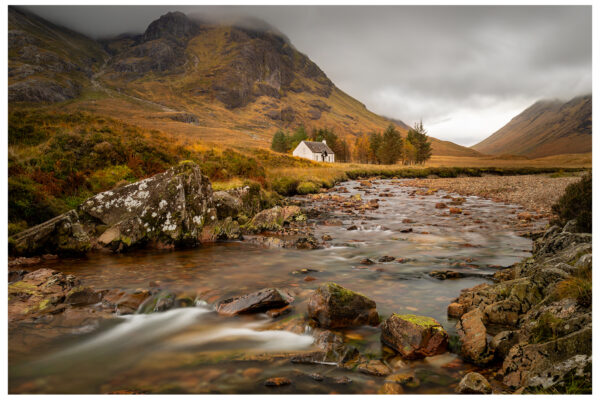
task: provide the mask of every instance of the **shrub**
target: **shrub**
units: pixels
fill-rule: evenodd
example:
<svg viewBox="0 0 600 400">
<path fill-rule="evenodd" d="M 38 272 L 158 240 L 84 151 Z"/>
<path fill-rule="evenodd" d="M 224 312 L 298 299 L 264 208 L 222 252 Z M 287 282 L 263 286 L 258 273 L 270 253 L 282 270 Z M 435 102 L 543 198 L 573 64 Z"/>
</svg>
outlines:
<svg viewBox="0 0 600 400">
<path fill-rule="evenodd" d="M 566 224 L 569 220 L 576 219 L 576 227 L 579 232 L 592 232 L 592 178 L 591 173 L 586 174 L 581 180 L 566 187 L 565 192 L 558 202 L 552 206 L 552 210 L 556 215 L 555 223 L 562 225 Z"/>
<path fill-rule="evenodd" d="M 297 193 L 297 188 L 300 183 L 298 179 L 287 177 L 281 177 L 273 180 L 272 185 L 272 189 L 279 194 L 285 196 L 291 196 Z"/>
<path fill-rule="evenodd" d="M 573 277 L 559 282 L 556 287 L 556 292 L 560 298 L 572 298 L 576 300 L 578 305 L 586 308 L 592 306 L 592 270 L 588 267 L 579 267 Z"/>
<path fill-rule="evenodd" d="M 319 187 L 314 183 L 309 181 L 305 181 L 300 183 L 297 187 L 297 192 L 302 195 L 306 194 L 317 193 L 319 189 Z"/>
</svg>

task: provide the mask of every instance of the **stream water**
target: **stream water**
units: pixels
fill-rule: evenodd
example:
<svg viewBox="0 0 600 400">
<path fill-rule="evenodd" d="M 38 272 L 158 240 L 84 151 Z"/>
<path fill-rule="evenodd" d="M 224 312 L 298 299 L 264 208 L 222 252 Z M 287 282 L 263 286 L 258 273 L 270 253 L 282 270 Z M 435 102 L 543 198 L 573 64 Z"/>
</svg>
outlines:
<svg viewBox="0 0 600 400">
<path fill-rule="evenodd" d="M 523 211 L 518 207 L 469 196 L 460 207 L 464 214 L 449 214 L 448 209 L 436 209 L 436 203 L 448 201 L 442 191 L 428 195 L 415 194 L 415 189 L 401 186 L 400 181 L 380 180 L 369 189 L 354 181 L 338 185 L 339 196 L 349 197 L 359 193 L 364 201 L 379 198 L 379 208 L 362 213 L 346 211 L 325 199 L 300 199 L 312 210 L 308 224 L 316 237 L 331 236 L 324 249 L 308 250 L 269 248 L 242 242 L 221 243 L 188 250 L 166 251 L 146 250 L 116 255 L 95 255 L 87 258 L 48 261 L 42 266 L 77 275 L 84 284 L 98 288 L 148 288 L 150 282 L 158 282 L 161 288 L 194 294 L 197 306 L 150 314 L 137 314 L 93 321 L 89 325 L 56 331 L 41 323 L 9 330 L 9 385 L 12 392 L 59 393 L 105 393 L 117 391 L 164 393 L 376 393 L 385 378 L 339 369 L 331 365 L 291 364 L 289 353 L 313 349 L 312 335 L 280 330 L 282 324 L 303 317 L 311 291 L 329 280 L 364 294 L 376 302 L 378 311 L 384 318 L 393 312 L 425 315 L 435 318 L 454 336 L 456 322 L 446 316 L 447 305 L 463 289 L 487 281 L 491 274 L 530 255 L 531 241 L 517 235 L 517 213 Z M 212 307 L 222 299 L 251 292 L 266 287 L 278 287 L 293 293 L 295 299 L 291 313 L 274 321 L 263 314 L 232 318 L 217 316 Z M 451 393 L 464 370 L 470 369 L 453 352 L 408 364 L 422 382 L 418 387 L 405 389 L 417 393 Z M 364 327 L 343 332 L 346 341 L 373 358 L 390 358 L 379 342 L 379 329 Z M 466 278 L 438 280 L 427 275 L 430 271 L 448 269 L 464 272 Z M 293 384 L 275 388 L 263 386 L 266 378 L 288 377 Z M 533 230 L 546 222 L 537 220 L 522 229 Z M 402 261 L 377 262 L 384 254 Z M 376 262 L 372 265 L 363 265 L 360 261 L 367 257 Z M 350 383 L 339 382 L 341 375 L 350 378 Z M 324 379 L 319 381 L 309 375 L 321 374 Z M 314 269 L 307 274 L 299 271 L 304 268 Z"/>
</svg>

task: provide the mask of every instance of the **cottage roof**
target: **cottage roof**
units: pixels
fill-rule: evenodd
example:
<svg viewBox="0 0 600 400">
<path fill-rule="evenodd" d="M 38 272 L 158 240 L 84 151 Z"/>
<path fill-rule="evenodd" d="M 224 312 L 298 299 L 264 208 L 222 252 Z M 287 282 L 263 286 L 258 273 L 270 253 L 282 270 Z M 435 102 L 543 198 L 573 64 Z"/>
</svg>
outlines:
<svg viewBox="0 0 600 400">
<path fill-rule="evenodd" d="M 335 152 L 328 147 L 326 143 L 321 142 L 305 141 L 301 141 L 314 153 L 321 153 L 325 150 L 328 154 L 332 154 Z"/>
</svg>

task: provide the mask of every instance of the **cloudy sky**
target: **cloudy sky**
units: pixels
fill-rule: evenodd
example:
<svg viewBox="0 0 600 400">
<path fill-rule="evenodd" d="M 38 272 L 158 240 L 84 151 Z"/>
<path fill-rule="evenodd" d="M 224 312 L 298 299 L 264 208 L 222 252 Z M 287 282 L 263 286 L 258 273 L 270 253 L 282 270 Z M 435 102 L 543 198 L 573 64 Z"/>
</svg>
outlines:
<svg viewBox="0 0 600 400">
<path fill-rule="evenodd" d="M 488 136 L 536 100 L 547 98 L 568 99 L 577 95 L 591 93 L 592 71 L 592 15 L 590 6 L 286 6 L 88 6 L 34 7 L 30 10 L 50 20 L 80 31 L 94 38 L 110 36 L 126 32 L 142 32 L 150 22 L 166 12 L 175 10 L 219 18 L 250 16 L 261 18 L 287 35 L 295 46 L 317 63 L 337 86 L 362 102 L 374 112 L 402 120 L 409 124 L 422 119 L 431 136 L 470 146 Z"/>
</svg>

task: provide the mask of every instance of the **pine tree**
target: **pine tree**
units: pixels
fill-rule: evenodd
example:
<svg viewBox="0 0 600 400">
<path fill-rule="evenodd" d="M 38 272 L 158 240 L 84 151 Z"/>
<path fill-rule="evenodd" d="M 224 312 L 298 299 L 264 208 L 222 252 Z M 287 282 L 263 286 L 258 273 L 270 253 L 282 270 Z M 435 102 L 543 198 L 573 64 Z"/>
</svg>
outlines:
<svg viewBox="0 0 600 400">
<path fill-rule="evenodd" d="M 380 148 L 383 140 L 381 134 L 375 132 L 370 134 L 369 139 L 369 157 L 371 162 L 374 163 L 380 164 L 381 162 L 379 155 Z"/>
<path fill-rule="evenodd" d="M 287 140 L 286 136 L 284 132 L 280 130 L 278 130 L 274 135 L 272 139 L 271 149 L 278 152 L 283 153 L 287 152 Z"/>
<path fill-rule="evenodd" d="M 378 150 L 378 155 L 381 163 L 386 164 L 395 164 L 402 156 L 402 138 L 399 132 L 396 130 L 394 126 L 390 124 L 383 134 L 381 144 Z"/>
<path fill-rule="evenodd" d="M 429 138 L 425 129 L 424 129 L 422 121 L 415 123 L 414 127 L 410 129 L 407 136 L 407 140 L 415 147 L 416 151 L 416 158 L 415 162 L 418 164 L 422 164 L 430 158 L 432 154 L 431 145 Z"/>
</svg>

